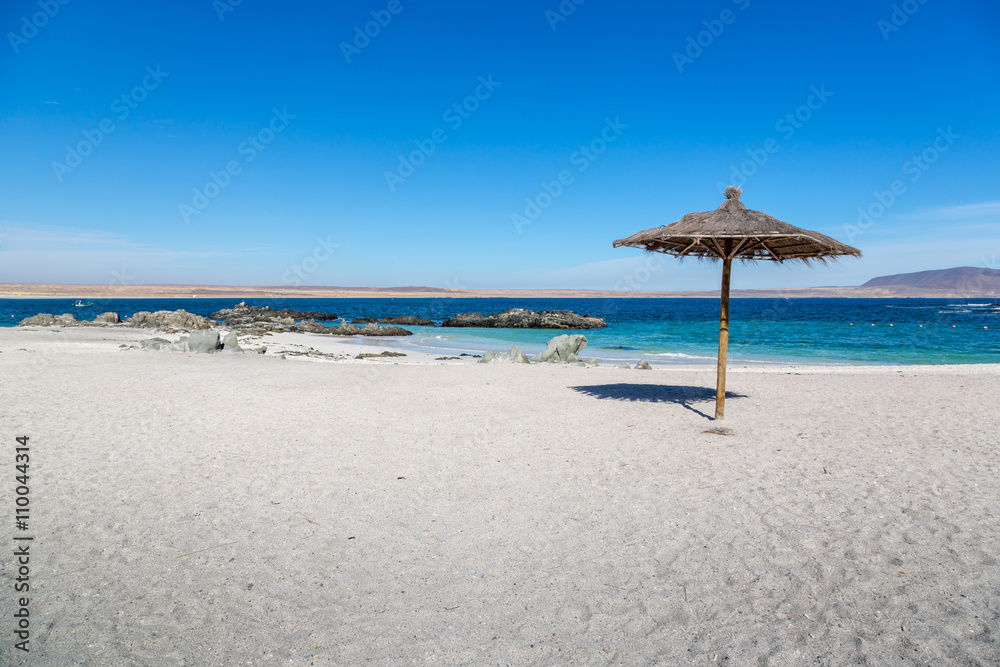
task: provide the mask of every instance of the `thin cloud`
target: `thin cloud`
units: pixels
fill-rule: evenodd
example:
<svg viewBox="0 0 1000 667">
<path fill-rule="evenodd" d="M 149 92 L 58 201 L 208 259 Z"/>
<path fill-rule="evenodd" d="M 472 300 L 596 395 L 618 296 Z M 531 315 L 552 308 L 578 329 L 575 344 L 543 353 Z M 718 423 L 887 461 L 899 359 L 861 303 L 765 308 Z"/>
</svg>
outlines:
<svg viewBox="0 0 1000 667">
<path fill-rule="evenodd" d="M 918 238 L 917 243 L 930 247 L 938 245 L 950 238 L 959 238 L 966 246 L 985 247 L 996 247 L 1000 237 L 1000 201 L 986 201 L 946 207 L 929 208 L 886 215 L 882 218 L 873 220 L 870 225 L 855 233 L 856 237 L 843 239 L 867 251 L 865 247 L 890 242 L 895 243 L 912 241 Z M 856 229 L 857 222 L 852 221 L 844 225 L 843 230 Z"/>
<path fill-rule="evenodd" d="M 128 252 L 147 259 L 159 258 L 166 259 L 235 257 L 259 254 L 270 251 L 269 247 L 256 247 L 202 250 L 172 250 L 133 241 L 116 234 L 95 230 L 81 230 L 57 227 L 24 225 L 20 223 L 0 223 L 0 236 L 3 240 L 0 250 L 22 252 L 35 250 L 48 252 L 65 251 L 81 253 L 110 252 Z"/>
<path fill-rule="evenodd" d="M 987 201 L 960 205 L 921 210 L 899 218 L 906 220 L 944 222 L 978 221 L 987 218 L 1000 219 L 1000 201 Z"/>
<path fill-rule="evenodd" d="M 106 247 L 126 245 L 126 241 L 115 235 L 98 231 L 89 231 L 52 227 L 39 227 L 23 225 L 18 223 L 0 223 L 0 231 L 5 237 L 10 247 L 16 244 L 19 248 L 31 248 L 41 246 L 51 247 L 56 246 L 93 246 L 98 245 Z"/>
<path fill-rule="evenodd" d="M 248 280 L 252 276 L 239 274 L 237 267 L 248 264 L 256 266 L 266 261 L 273 248 L 210 248 L 198 250 L 166 248 L 134 241 L 121 236 L 100 231 L 31 226 L 0 222 L 0 282 L 120 284 L 123 279 L 119 275 L 129 275 L 128 281 L 137 283 L 220 282 L 219 275 L 234 276 L 237 282 Z M 215 274 L 215 279 L 203 280 Z"/>
</svg>

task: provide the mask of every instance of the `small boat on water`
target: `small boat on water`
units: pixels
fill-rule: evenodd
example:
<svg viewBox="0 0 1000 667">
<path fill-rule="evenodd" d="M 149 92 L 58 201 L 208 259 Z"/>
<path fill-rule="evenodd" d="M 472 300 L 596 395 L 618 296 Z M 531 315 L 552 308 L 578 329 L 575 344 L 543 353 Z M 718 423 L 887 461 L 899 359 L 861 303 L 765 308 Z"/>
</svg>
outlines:
<svg viewBox="0 0 1000 667">
<path fill-rule="evenodd" d="M 77 300 L 75 304 L 74 303 L 74 307 L 83 307 L 92 306 L 94 302 L 84 302 L 81 300 Z"/>
</svg>

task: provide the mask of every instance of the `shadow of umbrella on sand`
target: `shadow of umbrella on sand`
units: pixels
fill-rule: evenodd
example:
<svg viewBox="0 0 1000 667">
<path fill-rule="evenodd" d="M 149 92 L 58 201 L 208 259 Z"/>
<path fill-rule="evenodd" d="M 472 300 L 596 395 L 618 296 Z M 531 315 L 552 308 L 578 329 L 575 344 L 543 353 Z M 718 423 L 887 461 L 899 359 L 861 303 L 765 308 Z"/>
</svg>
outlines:
<svg viewBox="0 0 1000 667">
<path fill-rule="evenodd" d="M 730 282 L 732 260 L 800 261 L 806 263 L 816 260 L 824 262 L 844 255 L 860 257 L 861 251 L 820 233 L 795 227 L 764 213 L 746 208 L 739 199 L 743 190 L 730 185 L 725 191 L 726 200 L 714 211 L 689 213 L 672 224 L 642 231 L 614 242 L 614 247 L 626 246 L 670 254 L 679 258 L 692 257 L 723 260 L 715 420 L 724 419 L 726 364 L 728 346 Z"/>
<path fill-rule="evenodd" d="M 694 386 L 618 383 L 610 384 L 569 387 L 569 388 L 594 398 L 636 402 L 652 402 L 676 404 L 708 419 L 708 415 L 693 407 L 692 403 L 708 401 L 715 397 L 715 392 L 709 388 Z M 746 398 L 746 396 L 729 391 L 725 394 L 727 398 Z"/>
</svg>

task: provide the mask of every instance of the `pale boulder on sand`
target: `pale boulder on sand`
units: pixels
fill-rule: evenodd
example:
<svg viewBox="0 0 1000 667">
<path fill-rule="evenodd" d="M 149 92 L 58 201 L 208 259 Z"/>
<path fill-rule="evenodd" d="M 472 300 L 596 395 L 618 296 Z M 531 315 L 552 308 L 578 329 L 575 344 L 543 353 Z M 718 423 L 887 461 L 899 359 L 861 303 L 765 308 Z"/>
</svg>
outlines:
<svg viewBox="0 0 1000 667">
<path fill-rule="evenodd" d="M 243 351 L 238 342 L 238 337 L 236 332 L 228 332 L 222 339 L 221 343 L 224 350 L 228 352 L 243 352 Z"/>
<path fill-rule="evenodd" d="M 484 364 L 506 362 L 528 364 L 530 360 L 517 346 L 513 346 L 505 353 L 498 351 L 488 351 L 484 353 L 482 359 L 477 363 Z"/>
<path fill-rule="evenodd" d="M 587 346 L 587 340 L 584 335 L 576 334 L 563 334 L 548 341 L 545 350 L 536 355 L 533 361 L 543 363 L 547 362 L 556 363 L 573 363 L 579 361 L 578 354 Z"/>
<path fill-rule="evenodd" d="M 221 347 L 219 332 L 208 330 L 198 330 L 191 333 L 186 340 L 187 347 L 189 351 L 199 353 L 214 352 Z"/>
</svg>

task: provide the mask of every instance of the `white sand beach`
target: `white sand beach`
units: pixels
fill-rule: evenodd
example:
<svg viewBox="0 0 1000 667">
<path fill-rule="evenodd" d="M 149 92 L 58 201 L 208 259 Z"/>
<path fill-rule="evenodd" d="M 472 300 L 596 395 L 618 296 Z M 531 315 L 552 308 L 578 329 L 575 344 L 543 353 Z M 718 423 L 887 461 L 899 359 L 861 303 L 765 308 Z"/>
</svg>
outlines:
<svg viewBox="0 0 1000 667">
<path fill-rule="evenodd" d="M 1000 665 L 1000 366 L 730 367 L 726 421 L 713 422 L 714 368 L 662 367 L 649 371 L 545 365 L 479 365 L 470 360 L 437 362 L 427 355 L 355 361 L 359 346 L 322 336 L 287 334 L 265 337 L 268 354 L 193 354 L 120 348 L 153 334 L 135 329 L 0 328 L 0 386 L 5 544 L 13 544 L 14 437 L 27 434 L 31 445 L 31 654 L 26 656 L 4 641 L 0 663 L 68 665 L 688 665 Z M 12 557 L 3 558 L 2 632 L 12 631 Z M 276 356 L 296 344 L 333 356 Z"/>
</svg>

